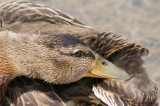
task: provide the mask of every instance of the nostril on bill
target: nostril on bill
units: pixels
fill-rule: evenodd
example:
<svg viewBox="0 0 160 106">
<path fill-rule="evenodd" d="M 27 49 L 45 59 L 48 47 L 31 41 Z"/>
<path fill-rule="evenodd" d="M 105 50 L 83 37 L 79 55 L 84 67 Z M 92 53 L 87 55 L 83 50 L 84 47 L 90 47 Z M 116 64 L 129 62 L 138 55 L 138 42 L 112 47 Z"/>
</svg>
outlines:
<svg viewBox="0 0 160 106">
<path fill-rule="evenodd" d="M 107 63 L 103 61 L 102 60 L 102 65 L 107 65 Z"/>
</svg>

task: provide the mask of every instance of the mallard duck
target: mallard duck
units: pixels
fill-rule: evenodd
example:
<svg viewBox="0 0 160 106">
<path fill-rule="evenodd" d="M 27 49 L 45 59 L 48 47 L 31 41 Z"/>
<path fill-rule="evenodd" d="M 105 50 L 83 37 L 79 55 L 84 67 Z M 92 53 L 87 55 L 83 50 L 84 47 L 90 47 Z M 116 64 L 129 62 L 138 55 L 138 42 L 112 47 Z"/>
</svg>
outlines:
<svg viewBox="0 0 160 106">
<path fill-rule="evenodd" d="M 140 105 L 147 106 L 155 105 L 157 97 L 157 87 L 149 78 L 142 66 L 143 62 L 141 56 L 147 55 L 149 51 L 141 46 L 133 43 L 129 43 L 115 35 L 111 33 L 101 32 L 95 29 L 85 25 L 69 15 L 67 15 L 56 9 L 38 5 L 30 2 L 12 2 L 1 5 L 0 9 L 1 23 L 1 51 L 2 60 L 1 65 L 1 95 L 1 101 L 3 105 L 31 105 L 35 106 L 42 105 L 51 105 L 49 106 L 58 105 L 106 105 L 113 106 Z M 19 70 L 17 74 L 11 76 L 10 71 L 16 71 L 17 67 Z M 53 72 L 58 76 L 52 76 L 51 71 L 53 68 L 58 70 Z M 66 47 L 66 42 L 70 44 L 70 48 Z M 58 61 L 59 58 L 65 60 L 66 62 Z M 97 70 L 100 70 L 104 72 L 97 74 Z M 77 71 L 68 71 L 72 68 Z M 95 78 L 85 78 L 85 76 L 93 77 Z M 91 54 L 89 55 L 84 55 L 87 57 L 83 58 L 84 54 Z M 68 66 L 64 67 L 64 65 L 70 63 Z M 59 80 L 55 79 L 60 75 Z M 107 74 L 107 69 L 111 69 Z M 6 93 L 4 93 L 4 88 L 6 88 Z M 56 51 L 59 55 L 55 56 Z M 42 66 L 47 65 L 45 68 Z M 79 48 L 80 45 L 83 48 Z M 32 69 L 33 65 L 35 69 Z M 81 67 L 82 69 L 77 69 Z M 77 60 L 76 54 L 78 58 Z M 70 69 L 68 69 L 69 65 Z M 63 74 L 59 73 L 63 72 Z M 99 67 L 95 68 L 92 67 Z"/>
</svg>

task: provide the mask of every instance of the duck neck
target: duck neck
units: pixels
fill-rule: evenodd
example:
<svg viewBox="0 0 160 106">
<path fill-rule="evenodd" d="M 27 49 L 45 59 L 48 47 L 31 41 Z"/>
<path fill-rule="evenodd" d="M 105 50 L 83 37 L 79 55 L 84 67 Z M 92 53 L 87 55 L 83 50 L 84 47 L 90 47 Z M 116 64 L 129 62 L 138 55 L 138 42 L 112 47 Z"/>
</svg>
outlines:
<svg viewBox="0 0 160 106">
<path fill-rule="evenodd" d="M 8 84 L 14 77 L 14 70 L 13 66 L 7 57 L 5 52 L 3 48 L 4 46 L 1 40 L 0 41 L 0 101 L 1 101 L 5 94 L 6 88 Z"/>
</svg>

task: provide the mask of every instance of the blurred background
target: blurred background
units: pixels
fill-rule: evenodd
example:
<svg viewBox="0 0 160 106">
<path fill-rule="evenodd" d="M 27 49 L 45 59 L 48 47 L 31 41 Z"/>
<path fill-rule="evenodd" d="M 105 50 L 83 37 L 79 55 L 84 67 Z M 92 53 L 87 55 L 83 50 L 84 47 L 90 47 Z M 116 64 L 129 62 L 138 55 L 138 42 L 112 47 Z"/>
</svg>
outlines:
<svg viewBox="0 0 160 106">
<path fill-rule="evenodd" d="M 156 82 L 160 90 L 160 35 L 160 0 L 25 0 L 28 1 L 35 2 L 41 4 L 48 5 L 49 7 L 53 7 L 57 8 L 61 10 L 65 13 L 69 14 L 87 25 L 107 32 L 112 32 L 115 34 L 122 35 L 122 38 L 128 39 L 129 41 L 137 43 L 142 45 L 150 50 L 150 52 L 149 56 L 144 57 L 145 63 L 144 65 L 150 77 Z M 6 3 L 4 2 L 14 1 L 12 0 L 0 0 L 0 3 Z M 160 98 L 160 94 L 159 92 L 159 96 Z"/>
</svg>

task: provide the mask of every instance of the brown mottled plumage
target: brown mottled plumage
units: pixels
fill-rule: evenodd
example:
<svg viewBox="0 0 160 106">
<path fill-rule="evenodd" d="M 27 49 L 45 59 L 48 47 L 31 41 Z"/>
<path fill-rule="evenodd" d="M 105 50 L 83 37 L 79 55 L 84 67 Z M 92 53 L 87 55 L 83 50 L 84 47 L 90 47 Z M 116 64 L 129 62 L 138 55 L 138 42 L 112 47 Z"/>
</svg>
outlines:
<svg viewBox="0 0 160 106">
<path fill-rule="evenodd" d="M 148 54 L 148 50 L 139 45 L 133 43 L 129 43 L 124 40 L 120 39 L 118 35 L 114 35 L 111 33 L 101 33 L 95 29 L 88 27 L 72 17 L 68 16 L 57 10 L 53 8 L 52 9 L 46 6 L 40 6 L 36 4 L 28 2 L 10 2 L 12 3 L 3 4 L 0 8 L 0 15 L 3 20 L 1 21 L 2 25 L 2 30 L 7 29 L 12 31 L 16 33 L 39 34 L 65 34 L 67 33 L 75 36 L 84 41 L 92 50 L 121 68 L 125 69 L 127 73 L 132 77 L 124 82 L 124 80 L 110 79 L 102 79 L 84 78 L 76 82 L 71 83 L 66 85 L 55 85 L 46 83 L 40 80 L 35 79 L 31 79 L 23 77 L 17 78 L 11 82 L 7 88 L 6 98 L 8 98 L 2 102 L 6 105 L 12 104 L 19 105 L 70 105 L 99 105 L 120 106 L 124 104 L 125 106 L 130 105 L 137 105 L 146 106 L 157 105 L 155 104 L 157 97 L 157 88 L 155 84 L 149 79 L 146 73 L 144 68 L 142 67 L 143 61 L 141 58 L 141 56 Z M 11 67 L 10 63 L 8 67 Z"/>
<path fill-rule="evenodd" d="M 10 73 L 13 73 L 14 69 L 12 64 L 11 63 L 7 58 L 5 51 L 3 47 L 4 45 L 1 44 L 0 47 L 1 48 L 0 51 L 0 85 L 4 85 L 1 87 L 0 88 L 0 94 L 4 95 L 5 92 L 3 91 L 5 90 L 8 83 L 9 83 L 8 80 L 8 79 L 12 79 L 13 75 L 10 75 Z M 1 43 L 4 41 L 0 40 Z M 2 95 L 0 98 L 1 101 L 2 97 Z"/>
</svg>

